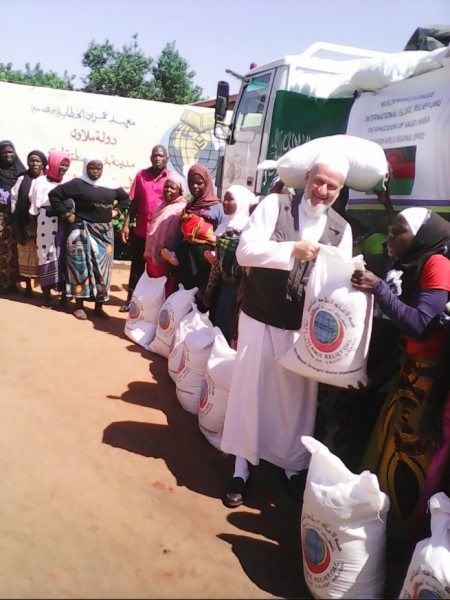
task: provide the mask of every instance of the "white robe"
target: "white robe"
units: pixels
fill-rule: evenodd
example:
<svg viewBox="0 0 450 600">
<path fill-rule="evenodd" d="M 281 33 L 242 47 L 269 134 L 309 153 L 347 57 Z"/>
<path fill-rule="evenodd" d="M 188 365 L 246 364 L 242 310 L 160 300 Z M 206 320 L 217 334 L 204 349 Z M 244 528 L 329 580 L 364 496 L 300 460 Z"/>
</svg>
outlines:
<svg viewBox="0 0 450 600">
<path fill-rule="evenodd" d="M 242 311 L 239 320 L 238 342 L 221 443 L 221 451 L 244 458 L 256 466 L 263 459 L 283 469 L 300 471 L 309 467 L 310 455 L 301 442 L 301 435 L 313 436 L 315 426 L 318 384 L 280 366 L 276 360 L 296 342 L 299 335 L 298 331 L 286 330 L 264 324 L 248 316 Z M 291 254 L 294 241 L 305 239 L 318 242 L 327 220 L 326 214 L 316 218 L 306 217 L 301 203 L 299 207 L 300 229 L 297 240 L 281 242 L 270 240 L 278 218 L 278 195 L 272 193 L 260 202 L 242 233 L 236 255 L 242 267 L 264 267 L 291 270 L 295 264 Z M 350 226 L 348 226 L 339 245 L 350 257 L 352 253 L 352 236 Z"/>
</svg>

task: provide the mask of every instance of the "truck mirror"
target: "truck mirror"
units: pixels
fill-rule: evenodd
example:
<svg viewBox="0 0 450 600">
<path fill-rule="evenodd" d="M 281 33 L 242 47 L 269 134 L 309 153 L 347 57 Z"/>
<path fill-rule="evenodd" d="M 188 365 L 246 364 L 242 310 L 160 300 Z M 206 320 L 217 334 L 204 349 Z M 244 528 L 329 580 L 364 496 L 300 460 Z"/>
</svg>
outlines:
<svg viewBox="0 0 450 600">
<path fill-rule="evenodd" d="M 219 81 L 217 88 L 216 100 L 215 109 L 215 123 L 223 123 L 225 119 L 228 108 L 229 98 L 229 83 L 225 81 Z"/>
</svg>

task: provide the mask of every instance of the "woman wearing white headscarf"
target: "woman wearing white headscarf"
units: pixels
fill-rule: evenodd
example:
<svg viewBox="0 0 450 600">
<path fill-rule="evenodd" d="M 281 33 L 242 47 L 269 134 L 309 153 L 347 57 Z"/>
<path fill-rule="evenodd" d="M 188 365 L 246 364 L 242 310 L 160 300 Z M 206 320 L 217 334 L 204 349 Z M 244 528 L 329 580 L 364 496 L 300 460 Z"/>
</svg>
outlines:
<svg viewBox="0 0 450 600">
<path fill-rule="evenodd" d="M 255 195 L 245 187 L 240 185 L 232 185 L 225 194 L 223 204 L 226 219 L 215 229 L 216 241 L 216 255 L 212 258 L 213 262 L 203 300 L 204 304 L 210 307 L 210 317 L 214 325 L 219 327 L 230 345 L 234 345 L 237 332 L 238 294 L 239 286 L 242 279 L 242 270 L 237 262 L 235 254 L 241 233 L 249 219 L 250 208 L 256 201 Z"/>
<path fill-rule="evenodd" d="M 389 495 L 390 505 L 386 530 L 388 541 L 400 543 L 403 551 L 412 551 L 418 540 L 427 537 L 429 520 L 426 514 L 426 507 L 431 495 L 449 485 L 449 472 L 442 459 L 449 456 L 450 422 L 443 409 L 448 389 L 448 360 L 443 359 L 450 346 L 450 336 L 440 323 L 440 316 L 445 309 L 450 294 L 450 262 L 448 255 L 450 236 L 450 223 L 441 216 L 424 207 L 411 207 L 403 210 L 396 216 L 388 236 L 387 247 L 389 256 L 396 261 L 384 281 L 368 270 L 355 272 L 352 277 L 353 287 L 364 292 L 372 293 L 379 307 L 399 329 L 401 353 L 400 371 L 389 384 L 387 395 L 360 465 L 360 470 L 369 470 L 377 475 L 381 490 Z"/>
<path fill-rule="evenodd" d="M 68 298 L 75 297 L 74 316 L 79 319 L 86 320 L 88 316 L 84 310 L 84 300 L 95 301 L 95 314 L 102 318 L 109 318 L 102 305 L 108 301 L 113 260 L 113 250 L 114 240 L 112 220 L 130 205 L 130 199 L 126 191 L 116 183 L 103 175 L 104 159 L 100 154 L 95 153 L 85 156 L 82 176 L 58 186 L 48 193 L 54 213 L 65 220 L 68 225 L 66 252 L 66 293 Z M 71 199 L 75 207 L 69 211 L 66 204 Z"/>
</svg>

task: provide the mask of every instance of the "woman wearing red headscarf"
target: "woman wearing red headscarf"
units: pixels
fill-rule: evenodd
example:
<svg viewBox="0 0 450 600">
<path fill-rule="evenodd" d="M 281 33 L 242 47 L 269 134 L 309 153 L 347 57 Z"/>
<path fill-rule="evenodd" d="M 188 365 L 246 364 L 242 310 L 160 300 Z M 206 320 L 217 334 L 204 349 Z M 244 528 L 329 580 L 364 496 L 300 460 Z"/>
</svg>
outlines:
<svg viewBox="0 0 450 600">
<path fill-rule="evenodd" d="M 64 251 L 64 224 L 59 221 L 58 217 L 52 215 L 48 193 L 59 184 L 71 180 L 66 174 L 71 162 L 70 158 L 65 152 L 57 151 L 50 151 L 48 158 L 48 166 L 45 175 L 37 180 L 30 197 L 30 214 L 37 216 L 38 277 L 44 296 L 44 309 L 51 306 L 51 289 L 61 292 L 61 305 L 64 306 L 66 302 L 63 271 Z"/>
<path fill-rule="evenodd" d="M 170 253 L 163 251 L 162 256 L 174 265 L 173 274 L 176 284 L 182 284 L 185 289 L 199 288 L 196 297 L 198 308 L 203 311 L 207 310 L 201 300 L 209 275 L 211 265 L 204 255 L 207 250 L 214 250 L 216 238 L 214 232 L 218 225 L 226 219 L 221 200 L 214 194 L 212 179 L 207 166 L 197 163 L 190 168 L 188 174 L 188 185 L 192 198 L 180 216 L 180 230 L 171 249 L 175 251 L 176 258 L 170 258 Z"/>
</svg>

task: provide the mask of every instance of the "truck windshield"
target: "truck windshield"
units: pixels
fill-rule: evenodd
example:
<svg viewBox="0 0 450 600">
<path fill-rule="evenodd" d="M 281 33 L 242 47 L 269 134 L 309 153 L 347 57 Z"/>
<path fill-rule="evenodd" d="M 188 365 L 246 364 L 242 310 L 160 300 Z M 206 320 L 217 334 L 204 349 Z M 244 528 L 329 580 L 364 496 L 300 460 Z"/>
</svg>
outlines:
<svg viewBox="0 0 450 600">
<path fill-rule="evenodd" d="M 234 134 L 237 135 L 240 131 L 257 129 L 262 125 L 265 104 L 268 96 L 267 93 L 272 73 L 268 72 L 259 76 L 252 78 L 244 89 L 238 106 L 236 111 L 234 123 Z"/>
</svg>

